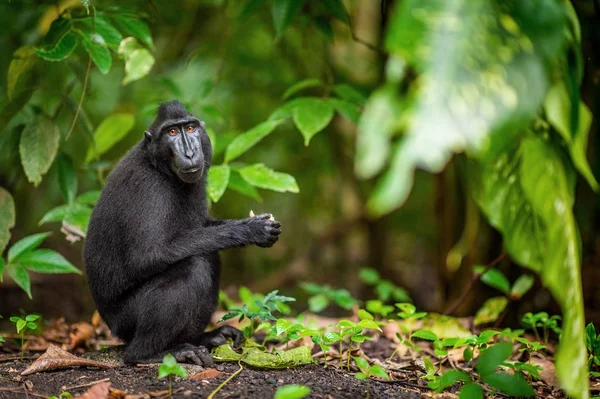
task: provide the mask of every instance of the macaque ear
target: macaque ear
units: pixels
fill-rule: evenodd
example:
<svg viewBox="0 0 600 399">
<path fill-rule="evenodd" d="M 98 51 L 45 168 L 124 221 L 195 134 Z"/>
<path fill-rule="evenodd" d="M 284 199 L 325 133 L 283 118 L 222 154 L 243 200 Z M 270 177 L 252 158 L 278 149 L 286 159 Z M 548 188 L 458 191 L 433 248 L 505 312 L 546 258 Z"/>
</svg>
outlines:
<svg viewBox="0 0 600 399">
<path fill-rule="evenodd" d="M 151 141 L 152 137 L 152 133 L 148 130 L 144 132 L 144 135 L 147 141 Z"/>
<path fill-rule="evenodd" d="M 200 126 L 203 128 L 201 129 L 206 129 L 206 125 L 205 121 L 200 121 Z"/>
</svg>

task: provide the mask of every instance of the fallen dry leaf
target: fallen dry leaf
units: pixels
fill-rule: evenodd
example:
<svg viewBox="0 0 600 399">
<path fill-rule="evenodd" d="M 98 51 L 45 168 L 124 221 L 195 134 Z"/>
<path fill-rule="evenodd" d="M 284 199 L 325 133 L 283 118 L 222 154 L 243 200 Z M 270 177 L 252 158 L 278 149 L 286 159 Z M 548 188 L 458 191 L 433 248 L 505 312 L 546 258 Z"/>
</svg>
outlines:
<svg viewBox="0 0 600 399">
<path fill-rule="evenodd" d="M 93 386 L 87 391 L 83 394 L 79 396 L 75 397 L 75 399 L 108 399 L 109 395 L 110 382 L 106 381 L 107 382 L 102 382 L 97 384 Z"/>
<path fill-rule="evenodd" d="M 80 322 L 71 325 L 69 336 L 70 340 L 69 349 L 73 350 L 74 349 L 81 346 L 86 346 L 86 342 L 93 337 L 94 333 L 94 327 L 90 324 L 86 322 Z"/>
<path fill-rule="evenodd" d="M 559 383 L 557 379 L 555 371 L 555 367 L 552 361 L 551 361 L 546 358 L 540 358 L 536 356 L 532 356 L 530 360 L 534 365 L 542 366 L 543 370 L 539 372 L 541 379 L 547 384 L 553 387 L 559 387 Z"/>
<path fill-rule="evenodd" d="M 209 369 L 204 370 L 193 375 L 189 377 L 190 380 L 194 380 L 196 381 L 206 379 L 210 379 L 215 378 L 221 374 L 222 373 L 213 368 L 209 368 Z"/>
<path fill-rule="evenodd" d="M 54 345 L 50 345 L 45 353 L 43 354 L 20 374 L 24 376 L 36 373 L 43 371 L 47 371 L 64 368 L 81 366 L 86 367 L 109 368 L 114 368 L 115 366 L 110 364 L 82 358 L 76 356 Z"/>
<path fill-rule="evenodd" d="M 430 392 L 426 392 L 421 394 L 421 398 L 434 399 L 456 399 L 459 397 L 455 394 L 444 392 L 440 393 Z"/>
</svg>

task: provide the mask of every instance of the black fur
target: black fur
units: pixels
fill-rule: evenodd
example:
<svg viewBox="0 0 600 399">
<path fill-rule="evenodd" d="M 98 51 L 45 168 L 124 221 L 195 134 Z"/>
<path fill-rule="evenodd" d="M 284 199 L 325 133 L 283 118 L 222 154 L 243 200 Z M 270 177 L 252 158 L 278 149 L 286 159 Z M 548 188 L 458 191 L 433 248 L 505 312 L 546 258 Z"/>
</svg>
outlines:
<svg viewBox="0 0 600 399">
<path fill-rule="evenodd" d="M 157 116 L 142 140 L 122 159 L 109 176 L 105 187 L 91 217 L 84 252 L 88 282 L 98 310 L 114 334 L 127 343 L 123 359 L 128 363 L 161 361 L 165 353 L 171 353 L 180 361 L 206 364 L 212 362 L 209 354 L 201 345 L 209 348 L 223 343 L 226 337 L 232 337 L 237 345 L 243 339 L 240 331 L 231 327 L 222 327 L 208 333 L 203 333 L 217 305 L 220 269 L 218 251 L 252 244 L 267 247 L 275 244 L 281 231 L 279 222 L 271 220 L 269 213 L 244 220 L 215 220 L 208 215 L 205 188 L 207 173 L 211 163 L 212 149 L 203 124 L 194 117 L 176 100 L 160 105 Z M 190 125 L 196 128 L 191 133 L 186 130 Z M 168 134 L 173 127 L 178 134 Z"/>
</svg>

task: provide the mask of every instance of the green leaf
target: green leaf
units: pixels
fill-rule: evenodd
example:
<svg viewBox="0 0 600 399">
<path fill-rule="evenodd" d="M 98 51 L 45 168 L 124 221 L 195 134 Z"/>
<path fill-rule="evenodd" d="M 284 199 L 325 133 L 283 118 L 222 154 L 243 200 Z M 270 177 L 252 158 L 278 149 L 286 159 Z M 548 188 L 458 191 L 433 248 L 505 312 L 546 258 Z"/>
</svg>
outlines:
<svg viewBox="0 0 600 399">
<path fill-rule="evenodd" d="M 307 146 L 314 135 L 325 128 L 331 121 L 334 115 L 334 109 L 332 105 L 322 100 L 315 98 L 305 97 L 307 98 L 300 98 L 295 100 L 295 106 L 292 113 L 292 117 L 295 124 L 305 138 L 305 145 Z"/>
<path fill-rule="evenodd" d="M 358 124 L 361 114 L 361 110 L 359 106 L 348 101 L 342 100 L 335 98 L 330 98 L 327 100 L 335 109 L 335 110 L 347 119 L 355 124 Z"/>
<path fill-rule="evenodd" d="M 254 164 L 240 169 L 239 172 L 243 179 L 250 184 L 256 187 L 281 192 L 287 192 L 298 193 L 299 189 L 295 180 L 294 177 L 286 173 L 276 172 L 262 164 Z"/>
<path fill-rule="evenodd" d="M 360 280 L 369 285 L 374 285 L 380 280 L 380 276 L 378 272 L 374 269 L 370 268 L 362 268 L 359 272 L 359 276 Z"/>
<path fill-rule="evenodd" d="M 523 296 L 530 290 L 534 283 L 534 277 L 530 275 L 523 274 L 516 280 L 511 289 L 509 296 L 514 299 L 519 299 Z"/>
<path fill-rule="evenodd" d="M 82 272 L 74 266 L 59 253 L 53 250 L 47 249 L 39 249 L 32 252 L 25 253 L 19 257 L 19 263 L 29 270 L 39 273 L 50 274 L 60 274 L 71 273 L 82 274 Z"/>
<path fill-rule="evenodd" d="M 68 32 L 53 46 L 49 46 L 36 49 L 35 53 L 41 58 L 48 61 L 61 61 L 65 59 L 73 52 L 77 45 L 77 35 L 73 32 Z"/>
<path fill-rule="evenodd" d="M 251 185 L 242 178 L 238 171 L 231 170 L 229 181 L 229 188 L 239 193 L 247 196 L 254 199 L 259 202 L 262 202 L 262 198 L 259 193 L 254 186 Z"/>
<path fill-rule="evenodd" d="M 45 233 L 40 233 L 28 236 L 18 241 L 9 249 L 8 254 L 8 262 L 12 263 L 20 258 L 19 257 L 25 253 L 30 251 L 38 247 L 47 237 L 51 235 L 50 231 Z"/>
<path fill-rule="evenodd" d="M 329 300 L 326 296 L 322 294 L 317 294 L 319 295 L 311 296 L 308 301 L 309 309 L 309 310 L 314 313 L 319 313 L 325 309 L 329 304 Z"/>
<path fill-rule="evenodd" d="M 314 78 L 307 78 L 296 83 L 288 88 L 283 94 L 282 99 L 285 100 L 297 93 L 305 89 L 315 87 L 319 87 L 323 85 L 323 83 L 320 79 Z"/>
<path fill-rule="evenodd" d="M 468 362 L 472 360 L 473 358 L 473 349 L 470 347 L 466 347 L 464 351 L 463 350 L 463 355 L 465 362 Z"/>
<path fill-rule="evenodd" d="M 342 0 L 322 0 L 323 5 L 330 15 L 347 24 L 349 23 L 348 14 Z"/>
<path fill-rule="evenodd" d="M 90 38 L 93 34 L 100 35 L 105 43 L 113 47 L 118 47 L 123 38 L 122 34 L 112 25 L 108 19 L 102 16 L 97 16 L 80 19 L 77 22 L 83 25 L 81 28 Z"/>
<path fill-rule="evenodd" d="M 229 162 L 239 157 L 275 130 L 275 128 L 281 124 L 281 120 L 271 120 L 262 123 L 256 126 L 235 138 L 227 147 L 225 155 L 225 162 Z"/>
<path fill-rule="evenodd" d="M 56 159 L 58 171 L 59 186 L 65 202 L 70 203 L 74 201 L 78 185 L 76 173 L 72 160 L 67 154 L 59 154 Z"/>
<path fill-rule="evenodd" d="M 21 160 L 24 170 L 29 182 L 33 182 L 36 187 L 41 181 L 43 176 L 49 169 L 56 155 L 59 146 L 60 132 L 54 121 L 41 114 L 33 119 L 24 129 L 20 140 L 19 149 Z"/>
<path fill-rule="evenodd" d="M 596 337 L 596 331 L 593 323 L 591 321 L 586 327 L 586 344 L 588 351 L 593 353 L 595 347 Z"/>
<path fill-rule="evenodd" d="M 479 374 L 483 377 L 492 373 L 509 358 L 512 352 L 512 344 L 507 342 L 502 342 L 495 345 L 491 346 L 480 354 L 477 360 L 476 368 Z"/>
<path fill-rule="evenodd" d="M 99 199 L 101 194 L 101 191 L 97 190 L 92 190 L 84 193 L 78 196 L 75 200 L 76 203 L 94 206 Z"/>
<path fill-rule="evenodd" d="M 25 316 L 25 320 L 29 322 L 33 322 L 39 319 L 41 317 L 38 315 L 32 314 Z"/>
<path fill-rule="evenodd" d="M 386 370 L 382 366 L 375 364 L 376 365 L 372 365 L 369 369 L 369 372 L 371 376 L 375 376 L 389 381 L 391 379 L 390 378 Z"/>
<path fill-rule="evenodd" d="M 126 59 L 125 66 L 125 76 L 122 82 L 124 85 L 142 78 L 148 74 L 155 62 L 155 60 L 151 53 L 146 48 L 134 50 Z"/>
<path fill-rule="evenodd" d="M 484 324 L 496 322 L 505 309 L 508 304 L 508 299 L 503 296 L 488 298 L 477 312 L 474 319 L 473 324 L 477 326 Z"/>
<path fill-rule="evenodd" d="M 287 385 L 279 387 L 275 393 L 274 399 L 301 399 L 307 396 L 311 393 L 311 388 L 307 386 L 293 384 L 291 385 Z"/>
<path fill-rule="evenodd" d="M 535 392 L 531 386 L 526 381 L 520 373 L 510 374 L 500 372 L 482 375 L 482 379 L 491 386 L 512 397 L 531 397 L 535 396 Z"/>
<path fill-rule="evenodd" d="M 108 150 L 118 142 L 125 137 L 128 132 L 133 128 L 135 120 L 133 115 L 126 113 L 116 113 L 106 118 L 98 127 L 94 133 L 94 143 L 88 150 L 85 162 L 88 163 Z"/>
<path fill-rule="evenodd" d="M 211 167 L 208 172 L 208 179 L 207 192 L 209 196 L 213 202 L 218 202 L 224 193 L 227 187 L 229 181 L 230 173 L 230 169 L 228 165 L 217 165 Z"/>
<path fill-rule="evenodd" d="M 28 328 L 32 330 L 35 330 L 37 327 L 38 326 L 34 323 L 28 323 L 26 324 L 27 328 Z"/>
<path fill-rule="evenodd" d="M 356 325 L 363 328 L 374 329 L 381 331 L 380 327 L 379 326 L 376 321 L 365 319 L 363 320 L 362 320 Z"/>
<path fill-rule="evenodd" d="M 506 277 L 500 270 L 496 269 L 490 269 L 484 274 L 480 277 L 481 281 L 490 286 L 499 290 L 505 294 L 508 294 L 510 290 L 510 282 Z M 486 266 L 475 266 L 473 269 L 476 273 L 481 274 L 484 270 Z"/>
<path fill-rule="evenodd" d="M 25 268 L 20 264 L 12 264 L 8 263 L 5 268 L 8 274 L 17 285 L 26 292 L 29 298 L 32 299 L 31 290 L 31 285 L 29 276 Z"/>
<path fill-rule="evenodd" d="M 358 372 L 354 374 L 354 377 L 359 380 L 368 379 L 369 377 L 368 375 L 362 372 Z"/>
<path fill-rule="evenodd" d="M 154 47 L 150 30 L 147 24 L 135 17 L 128 15 L 115 15 L 113 18 L 115 25 L 124 33 L 128 36 L 132 36 L 136 38 L 151 49 L 155 48 Z"/>
<path fill-rule="evenodd" d="M 369 365 L 368 361 L 363 358 L 359 357 L 354 357 L 353 355 L 353 359 L 358 368 L 362 370 L 363 371 L 368 371 L 369 369 Z"/>
<path fill-rule="evenodd" d="M 459 370 L 449 370 L 440 376 L 440 378 L 436 381 L 432 381 L 428 383 L 428 386 L 433 389 L 437 392 L 441 392 L 447 388 L 453 385 L 459 381 L 470 381 L 470 377 L 467 373 Z"/>
<path fill-rule="evenodd" d="M 21 318 L 17 316 L 13 316 L 9 318 L 10 321 L 14 323 L 17 323 L 20 319 L 21 321 Z"/>
<path fill-rule="evenodd" d="M 358 314 L 359 320 L 374 320 L 374 317 L 367 311 L 363 309 L 359 309 Z"/>
<path fill-rule="evenodd" d="M 10 193 L 2 187 L 0 187 L 0 257 L 3 252 L 10 239 L 10 230 L 15 224 L 15 206 L 14 201 Z"/>
<path fill-rule="evenodd" d="M 63 205 L 56 207 L 47 212 L 42 218 L 38 224 L 41 225 L 50 222 L 58 222 L 65 221 L 69 223 L 80 227 L 84 232 L 87 231 L 87 227 L 91 216 L 92 210 L 89 206 L 76 203 Z"/>
<path fill-rule="evenodd" d="M 7 74 L 7 95 L 9 100 L 13 99 L 14 95 L 23 88 L 24 85 L 30 84 L 33 77 L 32 72 L 38 61 L 38 57 L 37 57 L 33 46 L 27 45 L 16 50 L 10 63 Z"/>
<path fill-rule="evenodd" d="M 362 106 L 364 106 L 367 101 L 366 96 L 357 90 L 353 87 L 347 84 L 338 84 L 333 87 L 334 93 L 342 99 L 356 104 Z"/>
<path fill-rule="evenodd" d="M 92 60 L 102 74 L 107 74 L 112 66 L 112 58 L 110 52 L 107 47 L 107 45 L 102 36 L 97 34 L 89 36 L 84 33 L 85 32 L 78 31 L 82 40 L 83 47 L 90 56 Z"/>
<path fill-rule="evenodd" d="M 485 399 L 483 388 L 476 383 L 468 383 L 463 386 L 459 392 L 459 399 Z"/>
<path fill-rule="evenodd" d="M 419 338 L 430 341 L 434 341 L 438 340 L 438 336 L 434 333 L 430 331 L 426 330 L 418 330 L 411 335 L 411 338 Z"/>
<path fill-rule="evenodd" d="M 271 5 L 271 11 L 273 18 L 274 23 L 278 36 L 281 36 L 285 30 L 291 23 L 302 7 L 305 0 L 272 0 Z"/>
<path fill-rule="evenodd" d="M 17 321 L 16 325 L 16 329 L 17 333 L 19 333 L 25 328 L 27 323 L 25 320 L 21 319 Z"/>
</svg>

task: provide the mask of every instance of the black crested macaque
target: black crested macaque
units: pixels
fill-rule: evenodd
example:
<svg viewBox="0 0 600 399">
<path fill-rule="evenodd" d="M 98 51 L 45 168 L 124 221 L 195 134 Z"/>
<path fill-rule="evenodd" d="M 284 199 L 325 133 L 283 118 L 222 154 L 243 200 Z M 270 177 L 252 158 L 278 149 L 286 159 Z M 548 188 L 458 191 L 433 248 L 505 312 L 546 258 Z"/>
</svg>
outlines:
<svg viewBox="0 0 600 399">
<path fill-rule="evenodd" d="M 145 133 L 145 137 L 122 159 L 108 177 L 106 185 L 92 215 L 85 243 L 84 254 L 88 283 L 99 312 L 114 334 L 126 342 L 123 359 L 127 364 L 161 362 L 165 353 L 170 353 L 180 362 L 210 365 L 213 361 L 207 349 L 220 345 L 231 337 L 237 346 L 243 338 L 241 331 L 225 325 L 210 332 L 204 332 L 217 305 L 220 273 L 219 250 L 255 244 L 262 247 L 272 247 L 281 232 L 280 223 L 267 214 L 240 220 L 215 220 L 208 215 L 205 187 L 212 156 L 212 147 L 203 123 L 188 112 L 179 101 L 160 104 L 157 117 Z"/>
</svg>

